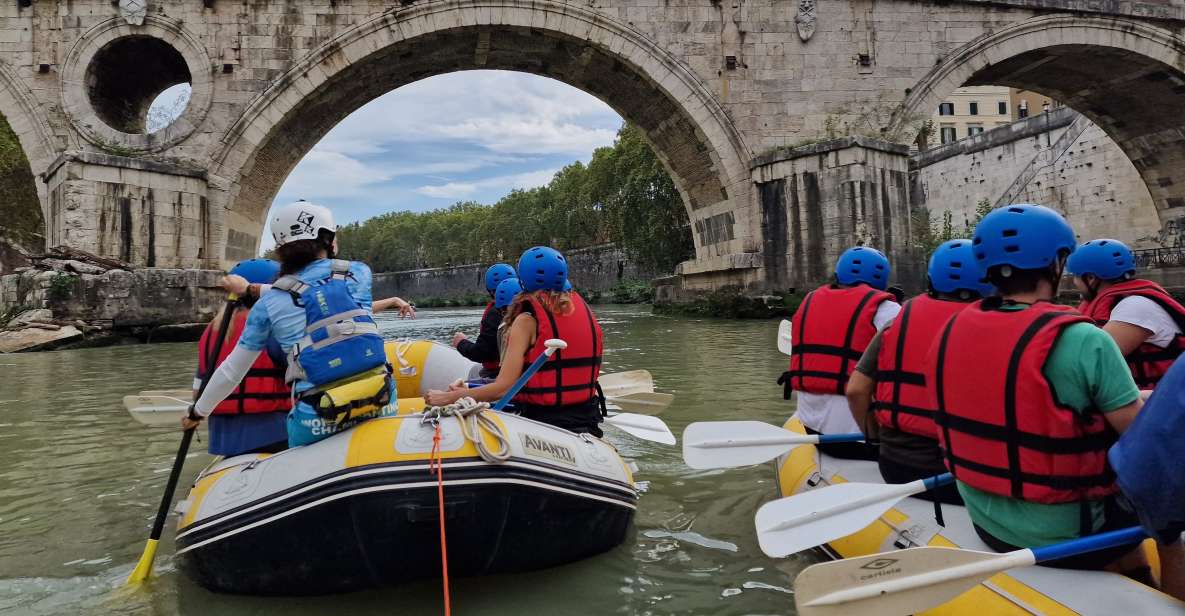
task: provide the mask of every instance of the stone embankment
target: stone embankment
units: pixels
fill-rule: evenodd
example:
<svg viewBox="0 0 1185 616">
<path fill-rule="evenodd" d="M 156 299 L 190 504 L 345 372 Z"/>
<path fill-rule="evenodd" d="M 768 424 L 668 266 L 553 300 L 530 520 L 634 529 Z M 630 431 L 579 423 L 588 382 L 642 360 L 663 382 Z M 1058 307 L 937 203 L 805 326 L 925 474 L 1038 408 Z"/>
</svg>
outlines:
<svg viewBox="0 0 1185 616">
<path fill-rule="evenodd" d="M 224 294 L 217 284 L 223 272 L 212 270 L 138 268 L 122 262 L 76 250 L 52 249 L 45 254 L 28 257 L 32 265 L 0 278 L 0 353 L 97 346 L 129 342 L 194 340 L 219 309 Z"/>
</svg>

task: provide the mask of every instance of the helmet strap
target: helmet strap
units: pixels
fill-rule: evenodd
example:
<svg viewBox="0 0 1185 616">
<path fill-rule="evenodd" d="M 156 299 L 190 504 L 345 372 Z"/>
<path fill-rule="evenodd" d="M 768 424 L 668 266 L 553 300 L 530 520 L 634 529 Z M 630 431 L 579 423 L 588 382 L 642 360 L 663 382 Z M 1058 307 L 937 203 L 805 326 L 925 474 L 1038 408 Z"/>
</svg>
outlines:
<svg viewBox="0 0 1185 616">
<path fill-rule="evenodd" d="M 1099 290 L 1102 284 L 1102 280 L 1098 277 L 1092 274 L 1087 274 L 1082 276 L 1083 282 L 1087 290 L 1085 294 L 1085 299 L 1089 301 L 1097 297 Z"/>
</svg>

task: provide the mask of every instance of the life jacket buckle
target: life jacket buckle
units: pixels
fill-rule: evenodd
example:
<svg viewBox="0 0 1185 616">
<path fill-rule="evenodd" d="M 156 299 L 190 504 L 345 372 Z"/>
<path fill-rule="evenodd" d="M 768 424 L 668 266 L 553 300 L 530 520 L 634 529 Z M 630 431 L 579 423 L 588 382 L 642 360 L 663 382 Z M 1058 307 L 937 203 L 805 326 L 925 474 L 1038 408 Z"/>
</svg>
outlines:
<svg viewBox="0 0 1185 616">
<path fill-rule="evenodd" d="M 823 477 L 818 471 L 814 471 L 811 475 L 806 481 L 806 485 L 811 488 L 815 488 L 816 487 L 823 482 Z"/>
</svg>

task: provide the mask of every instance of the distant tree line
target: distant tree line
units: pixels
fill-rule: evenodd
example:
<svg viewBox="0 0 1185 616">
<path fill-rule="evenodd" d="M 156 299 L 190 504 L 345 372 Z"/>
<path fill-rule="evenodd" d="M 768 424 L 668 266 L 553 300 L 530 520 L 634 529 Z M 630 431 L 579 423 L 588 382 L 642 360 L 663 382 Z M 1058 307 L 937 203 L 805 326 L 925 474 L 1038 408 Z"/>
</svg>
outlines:
<svg viewBox="0 0 1185 616">
<path fill-rule="evenodd" d="M 675 265 L 693 256 L 693 246 L 686 211 L 673 182 L 638 129 L 626 123 L 619 131 L 613 146 L 596 149 L 588 165 L 577 162 L 562 168 L 546 186 L 512 192 L 491 206 L 462 201 L 447 208 L 422 213 L 392 212 L 342 227 L 338 236 L 343 258 L 366 261 L 376 271 L 391 271 L 515 260 L 526 248 L 545 243 L 562 250 L 586 247 L 609 242 L 617 243 L 633 258 L 660 271 L 673 271 Z"/>
</svg>

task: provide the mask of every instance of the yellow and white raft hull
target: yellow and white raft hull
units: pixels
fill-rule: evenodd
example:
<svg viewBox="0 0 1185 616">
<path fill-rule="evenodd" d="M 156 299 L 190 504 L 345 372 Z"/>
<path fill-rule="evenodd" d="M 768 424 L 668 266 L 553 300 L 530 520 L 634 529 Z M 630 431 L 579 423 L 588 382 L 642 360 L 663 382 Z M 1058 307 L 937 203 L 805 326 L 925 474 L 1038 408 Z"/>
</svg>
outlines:
<svg viewBox="0 0 1185 616">
<path fill-rule="evenodd" d="M 478 379 L 481 368 L 480 364 L 474 363 L 463 356 L 453 347 L 437 342 L 426 340 L 414 341 L 390 341 L 385 344 L 385 350 L 396 380 L 399 398 L 422 397 L 429 389 L 446 390 L 450 384 L 458 380 L 467 381 Z"/>
<path fill-rule="evenodd" d="M 202 472 L 183 504 L 176 542 L 181 569 L 201 585 L 216 591 L 256 594 L 323 594 L 391 584 L 440 575 L 440 549 L 437 479 L 429 464 L 435 430 L 417 414 L 373 419 L 317 443 L 272 455 L 248 455 L 225 459 Z M 624 541 L 639 497 L 629 468 L 608 443 L 509 414 L 487 411 L 505 434 L 511 457 L 502 463 L 486 462 L 464 434 L 456 417 L 441 421 L 444 494 L 450 574 L 457 576 L 523 571 L 563 564 L 609 550 Z M 485 431 L 482 440 L 494 451 L 499 443 Z"/>
<path fill-rule="evenodd" d="M 931 615 L 973 615 L 980 616 L 1035 614 L 1052 615 L 1102 615 L 1106 614 L 1179 615 L 1185 612 L 1185 605 L 1151 588 L 1118 574 L 1096 571 L 1066 570 L 1035 566 L 998 574 L 952 601 L 927 612 Z M 823 549 L 831 558 L 848 558 L 912 547 L 933 546 L 992 551 L 979 539 L 963 507 L 942 505 L 945 528 L 935 522 L 933 503 L 914 498 L 906 498 L 871 525 L 857 533 L 826 544 Z M 836 459 L 822 454 L 812 445 L 796 448 L 776 461 L 778 489 L 783 497 L 841 482 L 882 483 L 883 479 L 875 462 Z M 783 426 L 789 430 L 805 434 L 801 423 L 794 416 Z"/>
</svg>

